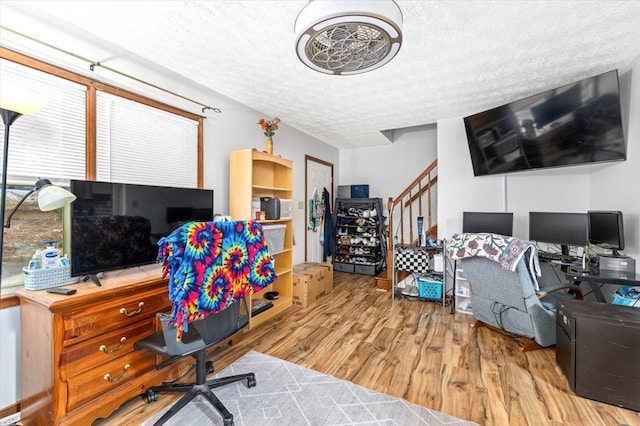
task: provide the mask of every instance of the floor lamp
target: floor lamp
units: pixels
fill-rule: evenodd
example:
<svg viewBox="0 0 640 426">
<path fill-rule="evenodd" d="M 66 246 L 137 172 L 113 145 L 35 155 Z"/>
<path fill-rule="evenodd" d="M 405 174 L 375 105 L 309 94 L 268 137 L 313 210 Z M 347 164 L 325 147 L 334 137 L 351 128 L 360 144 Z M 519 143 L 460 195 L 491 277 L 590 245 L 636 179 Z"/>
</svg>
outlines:
<svg viewBox="0 0 640 426">
<path fill-rule="evenodd" d="M 2 178 L 0 214 L 0 270 L 2 266 L 4 236 L 5 220 L 6 196 L 7 170 L 10 126 L 22 115 L 37 113 L 44 107 L 46 100 L 43 96 L 34 93 L 7 83 L 2 85 L 0 89 L 0 111 L 4 125 L 4 138 L 2 168 Z"/>
</svg>

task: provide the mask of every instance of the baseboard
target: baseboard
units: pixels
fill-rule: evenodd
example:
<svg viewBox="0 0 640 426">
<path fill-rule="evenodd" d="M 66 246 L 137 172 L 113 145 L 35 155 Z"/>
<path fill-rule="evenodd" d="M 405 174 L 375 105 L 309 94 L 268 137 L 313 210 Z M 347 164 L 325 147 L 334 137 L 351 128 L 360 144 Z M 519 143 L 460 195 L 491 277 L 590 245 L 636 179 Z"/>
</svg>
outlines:
<svg viewBox="0 0 640 426">
<path fill-rule="evenodd" d="M 5 420 L 3 419 L 7 417 L 13 415 L 17 413 L 20 413 L 21 410 L 20 401 L 19 401 L 15 403 L 7 406 L 1 409 L 0 410 L 0 421 Z M 0 423 L 0 425 L 4 424 L 5 423 Z"/>
<path fill-rule="evenodd" d="M 20 420 L 21 419 L 20 412 L 17 412 L 5 417 L 6 416 L 0 417 L 0 426 L 7 426 L 16 425 Z"/>
</svg>

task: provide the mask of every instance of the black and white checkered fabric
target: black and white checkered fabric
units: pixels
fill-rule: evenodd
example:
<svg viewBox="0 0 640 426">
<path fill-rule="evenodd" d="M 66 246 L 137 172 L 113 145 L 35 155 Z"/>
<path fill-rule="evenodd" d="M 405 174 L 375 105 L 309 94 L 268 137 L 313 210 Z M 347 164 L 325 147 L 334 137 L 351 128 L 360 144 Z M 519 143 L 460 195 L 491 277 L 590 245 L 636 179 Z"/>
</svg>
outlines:
<svg viewBox="0 0 640 426">
<path fill-rule="evenodd" d="M 429 260 L 429 255 L 427 251 L 413 248 L 395 248 L 395 268 L 398 270 L 416 272 L 422 272 L 428 270 Z"/>
</svg>

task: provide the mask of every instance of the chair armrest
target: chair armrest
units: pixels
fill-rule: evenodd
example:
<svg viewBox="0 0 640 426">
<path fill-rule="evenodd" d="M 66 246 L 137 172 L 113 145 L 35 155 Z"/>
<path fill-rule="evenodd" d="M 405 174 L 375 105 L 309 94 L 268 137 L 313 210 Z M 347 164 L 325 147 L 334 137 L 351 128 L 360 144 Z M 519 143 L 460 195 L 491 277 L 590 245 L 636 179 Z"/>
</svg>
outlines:
<svg viewBox="0 0 640 426">
<path fill-rule="evenodd" d="M 583 295 L 580 287 L 574 284 L 568 283 L 562 283 L 564 284 L 559 284 L 551 286 L 545 287 L 536 293 L 538 298 L 541 299 L 545 297 L 554 292 L 561 290 L 568 290 L 567 292 L 574 295 L 576 299 L 581 300 L 583 299 Z"/>
</svg>

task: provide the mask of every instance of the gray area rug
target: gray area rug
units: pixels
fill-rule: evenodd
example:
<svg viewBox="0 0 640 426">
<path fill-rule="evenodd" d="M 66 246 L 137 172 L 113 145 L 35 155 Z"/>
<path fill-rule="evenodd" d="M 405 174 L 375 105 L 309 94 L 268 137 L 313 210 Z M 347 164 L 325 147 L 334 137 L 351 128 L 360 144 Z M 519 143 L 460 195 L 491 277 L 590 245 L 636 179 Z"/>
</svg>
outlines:
<svg viewBox="0 0 640 426">
<path fill-rule="evenodd" d="M 403 399 L 392 397 L 274 357 L 251 351 L 218 373 L 215 377 L 251 372 L 255 372 L 257 384 L 254 388 L 246 388 L 246 381 L 231 384 L 214 390 L 217 396 L 234 416 L 235 426 L 331 425 L 471 425 L 475 424 L 409 402 Z M 223 425 L 222 418 L 203 397 L 199 396 L 170 420 L 166 425 Z M 145 422 L 145 426 L 152 425 L 168 407 Z M 158 394 L 160 398 L 168 394 Z"/>
</svg>

